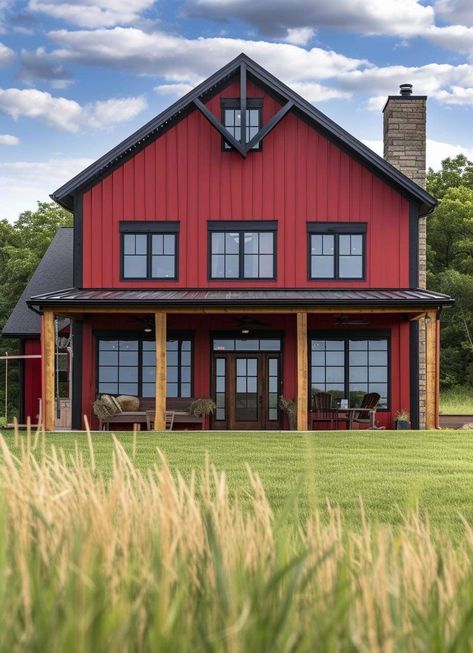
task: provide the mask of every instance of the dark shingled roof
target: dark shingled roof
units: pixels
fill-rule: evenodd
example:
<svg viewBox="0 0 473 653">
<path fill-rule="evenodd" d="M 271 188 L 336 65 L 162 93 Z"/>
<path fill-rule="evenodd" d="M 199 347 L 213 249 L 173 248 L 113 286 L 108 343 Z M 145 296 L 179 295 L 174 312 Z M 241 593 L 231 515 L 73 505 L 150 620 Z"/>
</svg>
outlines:
<svg viewBox="0 0 473 653">
<path fill-rule="evenodd" d="M 27 301 L 33 296 L 45 293 L 49 293 L 62 288 L 73 286 L 73 228 L 65 227 L 58 230 L 46 252 L 32 276 L 5 325 L 2 331 L 2 337 L 35 337 L 40 335 L 41 329 L 41 317 L 28 306 Z"/>
<path fill-rule="evenodd" d="M 452 303 L 452 299 L 446 295 L 422 289 L 336 289 L 298 289 L 233 290 L 223 289 L 188 290 L 184 289 L 172 290 L 149 289 L 145 290 L 102 290 L 86 289 L 80 290 L 68 288 L 63 290 L 32 297 L 30 304 L 38 306 L 95 306 L 99 307 L 148 305 L 156 307 L 171 306 L 177 307 L 194 306 L 241 307 L 250 306 L 282 306 L 286 307 L 303 306 L 338 306 L 342 307 L 373 306 L 431 307 Z"/>
</svg>

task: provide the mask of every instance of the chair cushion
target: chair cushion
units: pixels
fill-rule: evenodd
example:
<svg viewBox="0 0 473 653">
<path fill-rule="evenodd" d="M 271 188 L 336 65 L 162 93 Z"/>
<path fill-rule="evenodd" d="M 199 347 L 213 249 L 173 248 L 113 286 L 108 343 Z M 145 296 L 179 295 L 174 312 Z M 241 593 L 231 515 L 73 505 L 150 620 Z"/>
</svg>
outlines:
<svg viewBox="0 0 473 653">
<path fill-rule="evenodd" d="M 138 411 L 140 406 L 140 402 L 138 397 L 129 396 L 125 395 L 121 395 L 117 397 L 117 401 L 121 408 L 122 412 L 131 412 Z"/>
</svg>

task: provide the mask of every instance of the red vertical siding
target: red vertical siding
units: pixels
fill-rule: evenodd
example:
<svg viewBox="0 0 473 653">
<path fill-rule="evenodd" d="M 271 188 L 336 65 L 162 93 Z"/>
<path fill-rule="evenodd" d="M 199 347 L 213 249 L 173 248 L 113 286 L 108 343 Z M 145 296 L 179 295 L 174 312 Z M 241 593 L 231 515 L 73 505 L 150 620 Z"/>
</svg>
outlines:
<svg viewBox="0 0 473 653">
<path fill-rule="evenodd" d="M 26 422 L 27 417 L 30 417 L 33 425 L 37 423 L 39 408 L 39 400 L 41 397 L 41 359 L 25 359 L 24 364 L 24 380 L 23 384 L 24 390 L 24 417 Z M 39 339 L 26 339 L 24 342 L 24 355 L 36 355 L 41 354 L 41 344 Z"/>
<path fill-rule="evenodd" d="M 221 286 L 244 287 L 245 282 L 209 281 L 207 267 L 207 223 L 208 219 L 237 220 L 278 220 L 278 275 L 275 281 L 252 282 L 252 286 L 279 287 L 323 287 L 329 285 L 340 287 L 408 287 L 408 202 L 403 196 L 291 112 L 264 140 L 261 152 L 253 152 L 244 160 L 238 153 L 222 151 L 220 135 L 196 110 L 84 194 L 84 287 L 105 288 L 134 287 L 217 287 Z M 181 224 L 179 280 L 167 282 L 120 282 L 119 220 L 179 220 Z M 367 279 L 359 282 L 319 282 L 307 280 L 306 247 L 306 221 L 362 221 L 368 223 Z M 264 121 L 268 120 L 279 108 L 279 104 L 260 89 L 249 85 L 249 96 L 264 97 Z M 210 110 L 220 117 L 220 95 L 208 102 Z M 222 92 L 223 97 L 238 97 L 238 86 L 234 84 Z"/>
</svg>

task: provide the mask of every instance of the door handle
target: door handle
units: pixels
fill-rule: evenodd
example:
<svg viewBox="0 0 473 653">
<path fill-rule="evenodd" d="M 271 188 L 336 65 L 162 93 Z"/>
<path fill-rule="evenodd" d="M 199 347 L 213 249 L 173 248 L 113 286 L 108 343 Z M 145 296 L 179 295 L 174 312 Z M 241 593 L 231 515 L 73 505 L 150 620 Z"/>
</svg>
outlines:
<svg viewBox="0 0 473 653">
<path fill-rule="evenodd" d="M 263 396 L 261 395 L 259 395 L 258 399 L 259 401 L 260 406 L 263 402 Z"/>
</svg>

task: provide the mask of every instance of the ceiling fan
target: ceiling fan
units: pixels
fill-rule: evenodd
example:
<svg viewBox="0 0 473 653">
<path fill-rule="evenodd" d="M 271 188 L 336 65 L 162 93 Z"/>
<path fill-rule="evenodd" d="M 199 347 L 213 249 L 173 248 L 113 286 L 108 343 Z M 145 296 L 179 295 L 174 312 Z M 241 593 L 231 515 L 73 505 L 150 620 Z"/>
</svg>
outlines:
<svg viewBox="0 0 473 653">
<path fill-rule="evenodd" d="M 336 317 L 335 326 L 344 326 L 348 325 L 355 326 L 368 325 L 370 321 L 365 318 L 360 318 L 356 319 L 350 318 L 350 316 L 341 314 Z"/>
<path fill-rule="evenodd" d="M 256 329 L 269 326 L 271 325 L 267 322 L 259 320 L 254 317 L 250 316 L 236 316 L 233 318 L 239 326 L 239 328 L 243 330 Z"/>
</svg>

